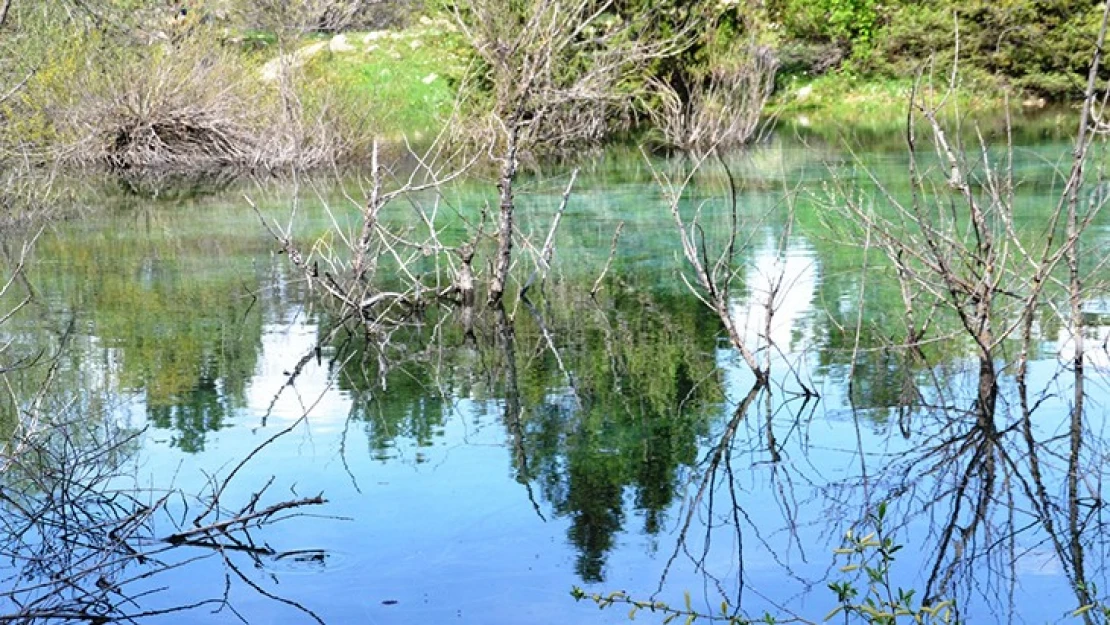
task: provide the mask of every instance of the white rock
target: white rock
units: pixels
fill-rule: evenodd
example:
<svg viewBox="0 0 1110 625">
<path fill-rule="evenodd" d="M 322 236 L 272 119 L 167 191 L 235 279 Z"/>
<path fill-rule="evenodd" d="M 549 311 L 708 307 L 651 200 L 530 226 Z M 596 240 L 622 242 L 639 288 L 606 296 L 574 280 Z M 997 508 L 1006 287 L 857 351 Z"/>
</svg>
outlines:
<svg viewBox="0 0 1110 625">
<path fill-rule="evenodd" d="M 277 80 L 281 72 L 282 65 L 285 64 L 290 67 L 298 67 L 302 66 L 310 59 L 328 46 L 329 41 L 314 43 L 299 49 L 290 54 L 284 55 L 271 60 L 264 64 L 260 70 L 260 76 L 263 81 L 271 82 Z"/>
<path fill-rule="evenodd" d="M 338 34 L 332 38 L 329 44 L 329 48 L 331 52 L 336 53 L 349 52 L 355 50 L 355 46 L 351 45 L 347 40 L 346 34 Z"/>
</svg>

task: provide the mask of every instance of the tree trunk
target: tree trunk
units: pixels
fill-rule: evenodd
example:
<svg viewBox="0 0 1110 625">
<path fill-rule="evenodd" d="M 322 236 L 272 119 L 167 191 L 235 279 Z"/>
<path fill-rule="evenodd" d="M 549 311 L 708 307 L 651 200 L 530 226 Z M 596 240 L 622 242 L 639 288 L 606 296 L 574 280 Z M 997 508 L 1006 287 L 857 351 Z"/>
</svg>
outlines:
<svg viewBox="0 0 1110 625">
<path fill-rule="evenodd" d="M 517 166 L 518 129 L 514 123 L 509 135 L 504 159 L 498 184 L 500 204 L 500 212 L 498 232 L 498 252 L 495 261 L 495 267 L 488 296 L 488 304 L 493 305 L 501 301 L 507 282 L 512 256 L 513 215 L 514 211 L 513 187 Z"/>
</svg>

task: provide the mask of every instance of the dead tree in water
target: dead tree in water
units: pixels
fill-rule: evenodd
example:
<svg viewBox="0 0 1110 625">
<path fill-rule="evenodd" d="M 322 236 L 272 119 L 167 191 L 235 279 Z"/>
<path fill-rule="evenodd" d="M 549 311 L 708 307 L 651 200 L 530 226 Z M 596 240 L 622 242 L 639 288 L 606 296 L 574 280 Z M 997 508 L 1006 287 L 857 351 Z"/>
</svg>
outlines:
<svg viewBox="0 0 1110 625">
<path fill-rule="evenodd" d="M 614 17 L 612 0 L 529 0 L 519 3 L 506 3 L 499 0 L 468 0 L 455 4 L 456 22 L 487 68 L 485 78 L 492 86 L 492 108 L 488 125 L 494 137 L 491 157 L 499 164 L 497 250 L 487 299 L 490 304 L 498 304 L 504 295 L 512 262 L 515 205 L 514 186 L 522 154 L 561 152 L 599 141 L 627 116 L 632 98 L 625 87 L 627 77 L 653 60 L 673 54 L 683 47 L 684 32 L 664 42 L 637 38 L 641 24 Z"/>
<path fill-rule="evenodd" d="M 726 167 L 731 192 L 729 198 L 730 205 L 729 226 L 724 247 L 719 256 L 711 261 L 703 230 L 696 215 L 688 225 L 680 209 L 687 188 L 709 155 L 708 153 L 695 159 L 694 165 L 684 179 L 675 180 L 653 166 L 652 170 L 676 227 L 685 259 L 694 272 L 701 293 L 691 285 L 687 283 L 703 303 L 716 314 L 727 334 L 730 341 L 754 375 L 757 388 L 767 386 L 770 380 L 769 364 L 760 365 L 754 349 L 745 338 L 729 308 L 731 301 L 730 290 L 735 269 L 734 262 L 740 247 L 735 185 Z M 645 152 L 645 159 L 651 164 Z"/>
<path fill-rule="evenodd" d="M 1090 138 L 1089 133 L 1080 133 L 1073 172 L 1040 237 L 1030 237 L 1015 225 L 1015 188 L 1012 143 L 1005 158 L 996 159 L 978 128 L 946 127 L 943 117 L 950 92 L 931 100 L 920 76 L 912 93 L 906 121 L 910 191 L 909 199 L 893 194 L 872 172 L 867 173 L 876 195 L 861 193 L 836 176 L 829 197 L 830 208 L 845 215 L 859 234 L 884 251 L 901 286 L 907 327 L 906 348 L 917 349 L 936 313 L 953 315 L 958 324 L 958 333 L 972 342 L 977 363 L 974 415 L 983 423 L 995 417 L 1004 342 L 1021 337 L 1023 348 L 1016 362 L 1019 384 L 1023 382 L 1032 342 L 1035 320 L 1049 302 L 1047 290 L 1057 284 L 1054 271 L 1075 257 L 1080 238 L 1102 206 L 1094 206 L 1082 217 L 1076 216 L 1075 199 Z M 920 126 L 926 127 L 930 145 L 940 165 L 922 167 Z M 1070 323 L 1080 322 L 1077 294 L 1072 289 Z M 976 148 L 966 152 L 961 144 L 961 135 L 975 136 Z"/>
<path fill-rule="evenodd" d="M 464 173 L 472 163 L 473 159 L 453 169 L 438 165 L 434 152 L 442 147 L 437 142 L 429 152 L 416 158 L 418 165 L 393 188 L 388 188 L 387 169 L 380 161 L 378 146 L 373 148 L 370 184 L 366 198 L 360 205 L 355 231 L 347 233 L 337 226 L 328 235 L 341 244 L 336 246 L 327 238 L 316 241 L 306 253 L 296 241 L 292 231 L 296 207 L 286 227 L 266 218 L 248 198 L 262 222 L 294 265 L 312 287 L 338 306 L 341 318 L 356 320 L 370 330 L 389 329 L 436 298 L 457 297 L 464 301 L 473 299 L 474 278 L 471 266 L 476 242 L 449 249 L 439 241 L 439 225 L 434 215 L 438 207 L 438 194 L 430 212 L 414 197 L 423 192 L 437 194 L 441 188 Z M 394 231 L 382 224 L 382 211 L 401 196 L 411 199 L 421 227 L 428 230 L 423 238 L 411 237 L 410 233 Z M 450 284 L 443 284 L 439 272 L 434 273 L 431 284 L 414 272 L 413 266 L 421 258 L 428 256 L 440 257 L 445 253 L 456 255 L 462 262 Z M 402 277 L 389 287 L 378 274 L 386 262 Z M 482 228 L 479 224 L 476 237 L 480 237 Z"/>
<path fill-rule="evenodd" d="M 947 426 L 968 433 L 946 437 L 946 449 L 974 452 L 960 469 L 959 487 L 951 493 L 954 508 L 943 529 L 926 590 L 926 601 L 944 592 L 960 562 L 971 562 L 963 550 L 984 533 L 994 505 L 1007 497 L 996 492 L 1010 482 L 1019 483 L 1030 504 L 1035 524 L 1044 530 L 1078 600 L 1085 622 L 1096 603 L 1085 562 L 1084 535 L 1092 530 L 1086 497 L 1099 497 L 1097 488 L 1092 492 L 1086 472 L 1094 471 L 1098 483 L 1103 455 L 1085 412 L 1086 349 L 1084 342 L 1084 306 L 1096 286 L 1089 283 L 1092 272 L 1105 269 L 1105 258 L 1081 264 L 1081 243 L 1107 203 L 1097 192 L 1085 203 L 1080 200 L 1093 181 L 1087 171 L 1099 126 L 1099 110 L 1108 96 L 1097 88 L 1110 7 L 1104 7 L 1100 32 L 1092 54 L 1087 85 L 1071 156 L 1071 168 L 1059 174 L 1062 192 L 1039 226 L 1019 225 L 1012 137 L 1008 118 L 1006 154 L 991 151 L 979 130 L 945 122 L 946 107 L 954 91 L 956 68 L 952 70 L 952 87 L 938 98 L 930 98 L 919 77 L 907 112 L 906 136 L 909 153 L 909 197 L 897 196 L 867 172 L 876 194 L 869 196 L 837 178 L 829 207 L 843 212 L 865 237 L 884 250 L 901 285 L 906 309 L 908 348 L 923 342 L 935 310 L 956 320 L 954 332 L 946 340 L 966 339 L 973 348 L 975 386 L 970 410 L 959 412 L 975 419 L 950 418 Z M 1029 372 L 1038 344 L 1055 340 L 1072 385 L 1067 409 L 1066 435 L 1038 439 L 1032 412 L 1058 394 L 1058 377 L 1032 397 Z M 998 384 L 1006 369 L 1013 372 L 1020 411 L 1009 415 Z M 1055 469 L 1062 477 L 1061 495 L 1053 495 L 1044 478 Z M 938 165 L 926 166 L 919 152 L 923 143 L 931 143 Z M 1006 448 L 1006 436 L 1019 431 L 1025 447 L 1016 453 Z M 964 136 L 974 136 L 975 147 L 967 151 L 960 142 Z M 1057 337 L 1042 334 L 1045 326 L 1063 328 Z M 917 136 L 923 126 L 927 139 Z"/>
</svg>

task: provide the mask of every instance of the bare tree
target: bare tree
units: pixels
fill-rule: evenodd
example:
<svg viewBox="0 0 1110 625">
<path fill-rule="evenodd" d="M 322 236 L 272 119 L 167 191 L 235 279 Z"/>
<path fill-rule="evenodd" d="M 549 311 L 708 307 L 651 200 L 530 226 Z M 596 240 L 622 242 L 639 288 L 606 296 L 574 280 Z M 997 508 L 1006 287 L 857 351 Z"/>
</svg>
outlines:
<svg viewBox="0 0 1110 625">
<path fill-rule="evenodd" d="M 499 303 L 505 291 L 512 260 L 515 203 L 513 186 L 522 154 L 540 151 L 556 151 L 594 142 L 607 135 L 618 121 L 628 115 L 631 97 L 625 86 L 626 79 L 655 59 L 673 54 L 683 46 L 684 33 L 668 41 L 638 40 L 637 33 L 642 25 L 616 17 L 611 0 L 528 0 L 518 3 L 505 3 L 498 0 L 466 0 L 455 4 L 455 17 L 461 29 L 482 61 L 483 80 L 491 86 L 488 124 L 495 136 L 493 155 L 500 166 L 498 185 L 499 192 L 498 245 L 488 296 L 489 304 Z"/>
<path fill-rule="evenodd" d="M 763 115 L 766 104 L 774 89 L 774 82 L 778 64 L 774 51 L 753 41 L 737 43 L 722 59 L 713 61 L 708 77 L 694 83 L 684 99 L 670 83 L 656 79 L 652 81 L 652 89 L 660 104 L 647 109 L 655 127 L 659 130 L 667 144 L 688 152 L 726 149 L 744 145 L 758 136 L 760 127 L 764 125 Z"/>
</svg>

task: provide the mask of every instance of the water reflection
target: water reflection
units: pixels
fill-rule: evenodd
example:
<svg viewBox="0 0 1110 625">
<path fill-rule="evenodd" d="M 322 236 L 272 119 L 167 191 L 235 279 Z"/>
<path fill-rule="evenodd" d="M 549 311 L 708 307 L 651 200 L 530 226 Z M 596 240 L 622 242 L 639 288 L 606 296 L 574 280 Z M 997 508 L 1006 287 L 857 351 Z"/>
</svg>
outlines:
<svg viewBox="0 0 1110 625">
<path fill-rule="evenodd" d="M 58 374 L 100 413 L 153 426 L 139 451 L 144 468 L 161 477 L 223 469 L 275 432 L 295 425 L 293 434 L 262 454 L 245 474 L 297 493 L 326 491 L 333 515 L 354 521 L 324 526 L 309 520 L 277 535 L 263 571 L 299 575 L 293 596 L 332 621 L 429 622 L 609 622 L 620 617 L 571 603 L 565 592 L 576 583 L 598 593 L 619 589 L 681 607 L 687 590 L 697 610 L 719 613 L 722 599 L 732 614 L 794 616 L 816 621 L 837 603 L 826 583 L 855 577 L 833 550 L 884 501 L 893 537 L 903 546 L 893 570 L 895 584 L 918 590 L 917 600 L 953 598 L 968 622 L 1006 615 L 1040 623 L 1096 600 L 1107 585 L 1101 511 L 1107 326 L 1093 295 L 1089 307 L 1086 393 L 1077 397 L 1069 333 L 1049 313 L 1039 317 L 1036 356 L 1024 383 L 1001 361 L 998 402 L 988 410 L 978 400 L 979 365 L 967 340 L 950 339 L 957 321 L 939 313 L 928 318 L 932 334 L 947 339 L 905 349 L 922 324 L 908 319 L 895 271 L 861 249 L 841 245 L 816 207 L 799 202 L 792 220 L 776 214 L 768 183 L 752 179 L 744 206 L 755 218 L 729 310 L 769 360 L 775 384 L 752 392 L 752 376 L 719 341 L 718 321 L 682 286 L 670 223 L 643 207 L 656 200 L 645 170 L 630 169 L 585 186 L 597 219 L 580 206 L 557 249 L 568 268 L 532 297 L 502 310 L 435 308 L 385 340 L 335 326 L 286 274 L 252 215 L 240 206 L 132 207 L 98 222 L 64 224 L 41 241 L 34 281 L 44 303 L 34 316 L 6 330 L 28 355 L 73 324 L 73 346 Z M 588 297 L 618 218 L 627 218 L 628 255 L 618 260 L 597 299 Z M 753 179 L 771 164 L 809 180 L 821 177 L 798 151 L 753 162 Z M 550 207 L 538 201 L 522 222 L 543 233 Z M 723 220 L 711 201 L 705 205 L 707 230 Z M 291 618 L 259 607 L 255 618 Z M 699 191 L 712 197 L 712 178 Z"/>
</svg>

